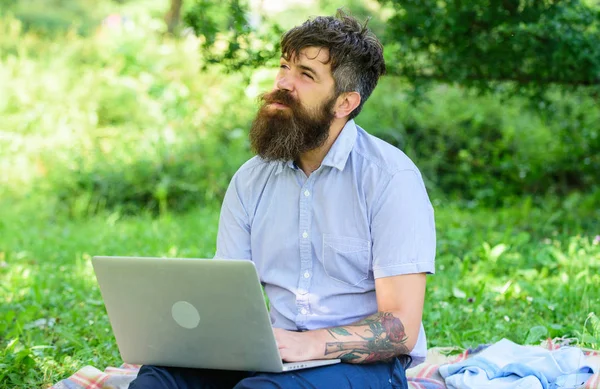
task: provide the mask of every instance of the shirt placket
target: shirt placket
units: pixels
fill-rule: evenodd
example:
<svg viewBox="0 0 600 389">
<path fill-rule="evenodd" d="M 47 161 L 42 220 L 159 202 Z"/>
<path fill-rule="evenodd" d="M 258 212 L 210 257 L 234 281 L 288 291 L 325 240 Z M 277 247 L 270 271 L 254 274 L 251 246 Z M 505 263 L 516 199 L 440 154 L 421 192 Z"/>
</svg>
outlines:
<svg viewBox="0 0 600 389">
<path fill-rule="evenodd" d="M 307 326 L 308 318 L 311 312 L 311 309 L 308 297 L 313 276 L 313 268 L 311 240 L 312 240 L 311 231 L 312 207 L 312 185 L 316 174 L 312 173 L 304 182 L 301 188 L 299 207 L 299 224 L 300 272 L 298 282 L 296 298 L 297 314 L 296 326 L 300 330 L 306 330 Z"/>
</svg>

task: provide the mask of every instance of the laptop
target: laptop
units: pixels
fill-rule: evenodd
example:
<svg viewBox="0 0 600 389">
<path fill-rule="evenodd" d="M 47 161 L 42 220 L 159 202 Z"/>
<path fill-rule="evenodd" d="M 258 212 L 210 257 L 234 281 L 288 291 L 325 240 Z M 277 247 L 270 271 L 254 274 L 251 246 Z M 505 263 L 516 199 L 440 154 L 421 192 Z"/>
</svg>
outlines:
<svg viewBox="0 0 600 389">
<path fill-rule="evenodd" d="M 339 363 L 340 359 L 283 363 L 278 350 L 258 274 L 253 262 L 245 260 L 192 259 L 136 257 L 109 257 L 95 256 L 92 262 L 101 293 L 122 359 L 125 363 L 210 369 L 268 372 L 281 372 Z"/>
</svg>

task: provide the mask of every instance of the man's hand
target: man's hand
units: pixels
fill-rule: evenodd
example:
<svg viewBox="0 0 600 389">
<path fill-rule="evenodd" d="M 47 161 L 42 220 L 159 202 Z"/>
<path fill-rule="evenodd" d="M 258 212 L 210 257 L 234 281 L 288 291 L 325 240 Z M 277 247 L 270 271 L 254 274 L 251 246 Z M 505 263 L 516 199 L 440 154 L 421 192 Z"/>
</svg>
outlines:
<svg viewBox="0 0 600 389">
<path fill-rule="evenodd" d="M 297 362 L 315 359 L 323 358 L 324 343 L 318 339 L 322 335 L 322 331 L 316 330 L 318 331 L 297 332 L 274 328 L 275 337 L 282 360 L 288 362 Z M 317 355 L 320 347 L 320 352 L 321 356 Z"/>
</svg>

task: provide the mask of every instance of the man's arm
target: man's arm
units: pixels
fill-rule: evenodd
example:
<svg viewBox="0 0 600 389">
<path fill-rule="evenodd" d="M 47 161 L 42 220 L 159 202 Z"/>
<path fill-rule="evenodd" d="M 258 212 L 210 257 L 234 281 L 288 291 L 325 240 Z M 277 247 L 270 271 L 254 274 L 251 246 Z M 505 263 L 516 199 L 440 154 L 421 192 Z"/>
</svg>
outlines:
<svg viewBox="0 0 600 389">
<path fill-rule="evenodd" d="M 339 358 L 345 362 L 356 363 L 366 363 L 387 360 L 399 355 L 411 352 L 406 345 L 407 337 L 404 326 L 396 313 L 392 312 L 379 312 L 351 326 L 335 327 L 327 330 L 332 339 L 327 340 L 324 355 Z M 358 336 L 361 340 L 349 340 Z"/>
<path fill-rule="evenodd" d="M 339 358 L 348 363 L 368 363 L 388 360 L 399 355 L 408 354 L 416 344 L 421 324 L 425 293 L 426 277 L 424 273 L 379 278 L 375 280 L 378 308 L 378 312 L 354 324 L 300 333 L 275 329 L 276 337 L 282 359 L 289 362 L 313 359 L 332 359 Z"/>
</svg>

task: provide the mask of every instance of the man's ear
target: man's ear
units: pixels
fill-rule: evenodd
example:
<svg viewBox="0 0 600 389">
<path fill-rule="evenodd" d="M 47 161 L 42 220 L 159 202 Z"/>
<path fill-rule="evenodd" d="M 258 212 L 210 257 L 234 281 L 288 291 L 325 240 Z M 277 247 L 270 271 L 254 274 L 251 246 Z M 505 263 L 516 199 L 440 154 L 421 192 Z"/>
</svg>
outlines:
<svg viewBox="0 0 600 389">
<path fill-rule="evenodd" d="M 361 101 L 361 97 L 358 92 L 352 91 L 354 92 L 346 92 L 341 94 L 337 99 L 334 113 L 336 118 L 343 118 L 349 115 L 357 108 Z"/>
</svg>

